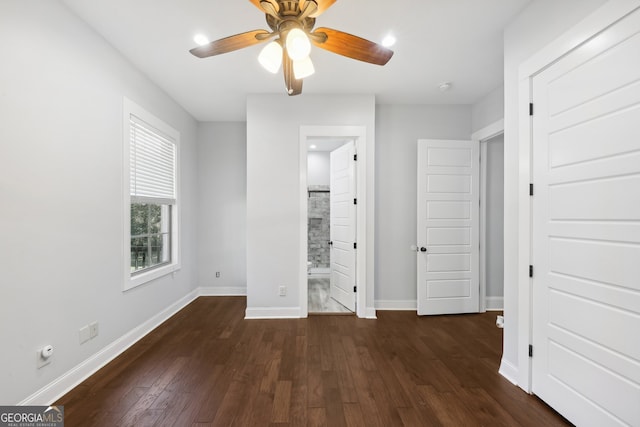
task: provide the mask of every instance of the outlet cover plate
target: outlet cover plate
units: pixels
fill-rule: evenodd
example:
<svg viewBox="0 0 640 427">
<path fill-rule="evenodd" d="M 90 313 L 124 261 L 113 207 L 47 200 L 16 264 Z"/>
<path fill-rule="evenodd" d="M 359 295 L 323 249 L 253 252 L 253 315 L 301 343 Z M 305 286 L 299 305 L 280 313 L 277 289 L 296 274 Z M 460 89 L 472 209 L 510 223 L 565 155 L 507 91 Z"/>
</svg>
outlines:
<svg viewBox="0 0 640 427">
<path fill-rule="evenodd" d="M 53 356 L 46 359 L 45 360 L 42 356 L 42 349 L 38 349 L 40 350 L 36 350 L 36 363 L 37 369 L 39 369 L 51 363 Z"/>
<path fill-rule="evenodd" d="M 98 335 L 99 331 L 98 321 L 97 323 L 97 321 L 90 324 L 89 325 L 90 338 L 94 338 Z"/>
<path fill-rule="evenodd" d="M 80 344 L 82 344 L 89 340 L 91 338 L 89 326 L 85 326 L 79 329 L 79 338 Z"/>
</svg>

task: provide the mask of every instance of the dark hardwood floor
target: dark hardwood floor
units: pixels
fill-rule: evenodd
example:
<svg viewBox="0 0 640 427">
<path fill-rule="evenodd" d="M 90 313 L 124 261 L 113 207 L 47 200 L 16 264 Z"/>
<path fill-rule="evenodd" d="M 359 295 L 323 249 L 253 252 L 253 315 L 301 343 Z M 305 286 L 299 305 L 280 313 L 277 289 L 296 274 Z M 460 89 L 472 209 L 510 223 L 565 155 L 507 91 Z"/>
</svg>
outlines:
<svg viewBox="0 0 640 427">
<path fill-rule="evenodd" d="M 354 316 L 312 316 L 307 319 L 283 320 L 244 320 L 245 297 L 200 297 L 124 353 L 55 403 L 64 406 L 66 427 L 95 425 L 108 426 L 367 426 L 560 426 L 569 424 L 541 401 L 514 386 L 497 373 L 501 354 L 502 331 L 495 327 L 495 313 L 417 318 L 415 312 L 378 311 L 378 320 L 359 319 Z"/>
</svg>

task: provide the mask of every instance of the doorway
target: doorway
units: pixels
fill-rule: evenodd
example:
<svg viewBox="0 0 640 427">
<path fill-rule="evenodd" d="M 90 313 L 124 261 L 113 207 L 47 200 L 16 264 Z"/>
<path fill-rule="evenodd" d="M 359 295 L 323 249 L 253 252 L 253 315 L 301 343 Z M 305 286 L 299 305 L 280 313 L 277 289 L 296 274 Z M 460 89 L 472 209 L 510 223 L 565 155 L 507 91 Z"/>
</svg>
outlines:
<svg viewBox="0 0 640 427">
<path fill-rule="evenodd" d="M 355 312 L 355 249 L 352 245 L 355 240 L 355 207 L 351 201 L 355 196 L 355 160 L 352 158 L 355 152 L 355 144 L 352 138 L 343 138 L 310 137 L 307 141 L 307 188 L 308 192 L 307 219 L 308 313 L 344 313 L 349 314 Z"/>
<path fill-rule="evenodd" d="M 299 214 L 299 300 L 301 317 L 307 317 L 308 313 L 308 208 L 307 165 L 307 141 L 316 137 L 331 138 L 347 138 L 354 141 L 357 151 L 356 188 L 358 199 L 355 207 L 356 217 L 356 228 L 355 232 L 357 248 L 355 252 L 355 277 L 357 289 L 355 293 L 355 314 L 361 318 L 376 319 L 376 313 L 373 302 L 374 288 L 374 249 L 375 231 L 373 218 L 375 202 L 373 185 L 375 165 L 374 160 L 375 147 L 373 141 L 367 139 L 366 126 L 335 125 L 337 126 L 301 126 L 299 137 L 299 169 L 300 173 L 299 188 L 300 209 Z"/>
<path fill-rule="evenodd" d="M 504 307 L 504 179 L 504 132 L 480 141 L 480 265 L 480 311 L 502 311 Z"/>
</svg>

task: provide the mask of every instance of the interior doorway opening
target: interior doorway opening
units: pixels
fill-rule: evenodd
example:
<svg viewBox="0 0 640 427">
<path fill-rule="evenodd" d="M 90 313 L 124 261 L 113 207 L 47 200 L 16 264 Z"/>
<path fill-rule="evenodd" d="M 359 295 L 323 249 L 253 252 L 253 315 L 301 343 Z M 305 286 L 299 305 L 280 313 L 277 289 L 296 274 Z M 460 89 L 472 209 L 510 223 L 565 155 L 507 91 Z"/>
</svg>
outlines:
<svg viewBox="0 0 640 427">
<path fill-rule="evenodd" d="M 355 240 L 355 207 L 347 205 L 355 195 L 355 160 L 349 159 L 355 152 L 355 143 L 353 138 L 337 137 L 309 137 L 306 142 L 307 154 L 307 266 L 308 314 L 351 314 L 355 312 L 355 259 L 354 248 L 350 247 Z"/>
<path fill-rule="evenodd" d="M 500 311 L 504 309 L 504 159 L 504 132 L 500 133 L 491 137 L 480 141 L 481 163 L 480 206 L 480 240 L 481 246 L 480 253 L 481 311 Z"/>
<path fill-rule="evenodd" d="M 504 311 L 504 120 L 501 119 L 472 134 L 472 139 L 480 142 L 480 289 L 479 312 L 489 311 Z M 489 279 L 492 283 L 488 284 Z"/>
</svg>

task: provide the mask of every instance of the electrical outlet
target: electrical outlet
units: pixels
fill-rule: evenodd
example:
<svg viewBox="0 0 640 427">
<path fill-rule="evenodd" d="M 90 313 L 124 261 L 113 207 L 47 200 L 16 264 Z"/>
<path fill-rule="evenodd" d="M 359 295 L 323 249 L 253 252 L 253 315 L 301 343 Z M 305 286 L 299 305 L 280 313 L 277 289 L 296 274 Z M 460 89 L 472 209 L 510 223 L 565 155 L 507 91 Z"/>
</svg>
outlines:
<svg viewBox="0 0 640 427">
<path fill-rule="evenodd" d="M 89 323 L 90 338 L 94 338 L 97 336 L 99 331 L 98 323 L 97 321 L 90 324 Z"/>
<path fill-rule="evenodd" d="M 217 278 L 220 278 L 220 272 L 219 271 L 215 273 L 215 277 Z"/>
<path fill-rule="evenodd" d="M 36 351 L 36 365 L 38 369 L 39 369 L 51 363 L 52 358 L 53 354 L 53 347 L 50 345 L 48 345 Z"/>
<path fill-rule="evenodd" d="M 80 344 L 82 344 L 89 340 L 91 338 L 89 326 L 85 326 L 79 329 L 79 338 Z"/>
<path fill-rule="evenodd" d="M 280 286 L 279 289 L 279 295 L 282 296 L 286 296 L 287 292 L 287 290 L 286 286 Z"/>
</svg>

